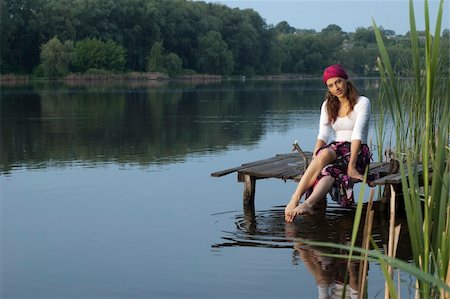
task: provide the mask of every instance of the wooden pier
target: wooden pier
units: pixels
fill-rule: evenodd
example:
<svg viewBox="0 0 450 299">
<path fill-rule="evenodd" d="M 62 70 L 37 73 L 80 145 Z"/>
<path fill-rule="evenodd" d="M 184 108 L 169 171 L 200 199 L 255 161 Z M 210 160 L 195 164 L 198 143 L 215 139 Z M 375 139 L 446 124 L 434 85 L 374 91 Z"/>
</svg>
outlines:
<svg viewBox="0 0 450 299">
<path fill-rule="evenodd" d="M 256 184 L 256 180 L 262 179 L 275 178 L 287 180 L 299 181 L 312 157 L 312 152 L 303 152 L 300 154 L 296 152 L 284 154 L 278 154 L 273 157 L 243 164 L 240 166 L 218 171 L 211 174 L 212 177 L 219 177 L 227 175 L 231 173 L 237 172 L 239 182 L 244 182 L 244 187 L 243 198 L 244 210 L 249 210 L 254 211 L 254 205 Z M 401 176 L 398 172 L 398 168 L 395 170 L 392 162 L 372 162 L 369 167 L 369 173 L 378 173 L 380 178 L 370 183 L 372 186 L 379 185 L 394 185 L 398 187 L 401 183 Z"/>
</svg>

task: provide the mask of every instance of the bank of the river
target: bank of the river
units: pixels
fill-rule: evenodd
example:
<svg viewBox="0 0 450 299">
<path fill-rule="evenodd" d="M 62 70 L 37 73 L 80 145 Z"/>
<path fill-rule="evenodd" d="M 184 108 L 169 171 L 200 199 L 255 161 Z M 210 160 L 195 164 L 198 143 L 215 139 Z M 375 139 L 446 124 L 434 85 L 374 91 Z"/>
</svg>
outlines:
<svg viewBox="0 0 450 299">
<path fill-rule="evenodd" d="M 300 74 L 275 74 L 271 75 L 241 76 L 238 75 L 225 77 L 225 76 L 209 74 L 188 74 L 171 77 L 165 74 L 156 72 L 128 72 L 130 73 L 116 74 L 111 73 L 71 74 L 63 78 L 54 79 L 37 77 L 30 75 L 8 74 L 0 75 L 0 83 L 12 83 L 16 82 L 20 83 L 32 81 L 64 81 L 68 82 L 81 81 L 158 81 L 174 80 L 176 81 L 183 80 L 222 80 L 226 79 L 237 80 L 245 80 L 249 79 L 254 80 L 294 80 L 313 79 L 319 76 Z"/>
</svg>

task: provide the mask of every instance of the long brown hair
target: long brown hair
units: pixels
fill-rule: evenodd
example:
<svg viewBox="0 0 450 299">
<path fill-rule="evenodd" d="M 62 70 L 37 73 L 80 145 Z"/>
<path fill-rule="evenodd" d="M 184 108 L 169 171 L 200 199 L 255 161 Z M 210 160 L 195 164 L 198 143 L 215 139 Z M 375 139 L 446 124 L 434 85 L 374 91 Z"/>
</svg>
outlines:
<svg viewBox="0 0 450 299">
<path fill-rule="evenodd" d="M 340 105 L 339 99 L 335 96 L 330 93 L 330 91 L 327 91 L 325 96 L 325 100 L 327 100 L 326 109 L 327 107 L 328 116 L 330 123 L 334 123 L 335 122 L 337 118 Z M 354 84 L 351 81 L 347 80 L 347 87 L 346 96 L 349 102 L 349 106 L 350 108 L 348 113 L 349 113 L 354 110 L 353 109 L 356 104 L 357 101 L 359 96 L 360 95 L 358 90 Z"/>
</svg>

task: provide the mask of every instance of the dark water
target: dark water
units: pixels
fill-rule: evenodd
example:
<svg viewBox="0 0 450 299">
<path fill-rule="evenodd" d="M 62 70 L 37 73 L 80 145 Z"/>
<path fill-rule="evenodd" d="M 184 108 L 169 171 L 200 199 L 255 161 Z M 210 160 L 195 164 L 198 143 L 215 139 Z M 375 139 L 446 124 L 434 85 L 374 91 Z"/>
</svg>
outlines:
<svg viewBox="0 0 450 299">
<path fill-rule="evenodd" d="M 2 86 L 0 139 L 1 207 L 1 298 L 318 298 L 320 286 L 336 286 L 347 273 L 357 273 L 357 263 L 348 268 L 345 261 L 319 255 L 325 250 L 300 243 L 300 238 L 347 244 L 350 239 L 354 210 L 340 208 L 330 202 L 325 212 L 299 218 L 291 225 L 283 221 L 283 208 L 295 187 L 295 183 L 276 180 L 258 180 L 256 191 L 256 214 L 250 215 L 242 211 L 242 187 L 234 174 L 219 178 L 210 178 L 210 173 L 281 153 L 291 152 L 292 141 L 298 139 L 303 149 L 311 150 L 315 143 L 319 110 L 324 90 L 320 80 L 305 81 L 260 81 L 201 83 L 137 84 L 133 86 L 120 84 L 74 85 L 38 83 L 19 87 Z M 384 295 L 384 279 L 378 265 L 372 262 L 368 274 L 370 299 Z M 380 246 L 387 241 L 387 220 L 380 213 L 374 221 L 374 239 Z M 403 297 L 411 296 L 413 279 L 405 273 L 400 273 Z M 398 256 L 410 259 L 405 222 Z M 376 81 L 356 82 L 366 94 L 376 94 Z"/>
</svg>

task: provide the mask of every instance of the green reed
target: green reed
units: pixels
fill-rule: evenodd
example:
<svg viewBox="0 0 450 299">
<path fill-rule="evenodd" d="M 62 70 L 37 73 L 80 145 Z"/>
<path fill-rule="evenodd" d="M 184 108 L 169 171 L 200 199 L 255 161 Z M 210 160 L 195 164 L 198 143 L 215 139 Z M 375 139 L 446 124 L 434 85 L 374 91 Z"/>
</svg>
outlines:
<svg viewBox="0 0 450 299">
<path fill-rule="evenodd" d="M 449 296 L 450 284 L 449 262 L 450 250 L 449 226 L 450 186 L 450 150 L 449 146 L 450 120 L 448 61 L 448 52 L 440 48 L 441 26 L 444 0 L 440 1 L 434 34 L 431 32 L 427 1 L 425 1 L 425 42 L 422 50 L 416 28 L 413 4 L 410 0 L 410 36 L 413 67 L 407 72 L 411 78 L 399 78 L 395 73 L 378 27 L 373 23 L 381 57 L 378 62 L 382 84 L 381 100 L 387 107 L 394 123 L 397 158 L 399 159 L 403 193 L 407 219 L 415 267 L 435 278 L 435 282 L 426 281 L 417 276 L 417 294 L 424 298 Z M 423 167 L 423 176 L 417 175 L 420 163 Z M 447 287 L 437 287 L 436 281 L 442 281 Z"/>
<path fill-rule="evenodd" d="M 425 42 L 420 41 L 416 27 L 413 2 L 410 0 L 410 35 L 412 62 L 410 69 L 400 70 L 404 77 L 397 76 L 377 25 L 373 22 L 380 55 L 378 62 L 381 80 L 380 98 L 382 106 L 387 107 L 386 115 L 381 115 L 377 127 L 377 140 L 382 147 L 385 136 L 390 134 L 382 129 L 388 116 L 394 123 L 395 148 L 396 156 L 400 163 L 403 197 L 413 255 L 412 263 L 395 258 L 395 230 L 395 194 L 391 198 L 391 212 L 389 249 L 383 253 L 372 240 L 372 250 L 355 247 L 356 236 L 362 217 L 363 187 L 360 193 L 355 215 L 351 246 L 308 241 L 312 245 L 338 248 L 348 250 L 348 258 L 378 262 L 386 280 L 386 297 L 401 297 L 396 291 L 391 269 L 396 268 L 411 274 L 417 279 L 416 288 L 416 298 L 450 298 L 450 230 L 450 113 L 449 92 L 450 88 L 449 69 L 449 56 L 448 49 L 440 49 L 440 37 L 444 0 L 440 1 L 434 34 L 432 34 L 429 23 L 428 1 L 425 0 Z M 418 175 L 420 164 L 423 168 L 423 175 Z M 362 290 L 360 296 L 365 297 L 366 291 Z M 377 155 L 381 157 L 382 149 Z"/>
</svg>

